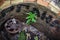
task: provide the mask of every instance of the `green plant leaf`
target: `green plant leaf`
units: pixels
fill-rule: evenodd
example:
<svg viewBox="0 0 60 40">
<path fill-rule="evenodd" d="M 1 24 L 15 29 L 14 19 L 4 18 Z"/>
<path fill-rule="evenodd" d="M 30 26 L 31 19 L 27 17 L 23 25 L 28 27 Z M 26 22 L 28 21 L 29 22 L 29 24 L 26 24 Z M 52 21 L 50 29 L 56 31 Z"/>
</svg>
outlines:
<svg viewBox="0 0 60 40">
<path fill-rule="evenodd" d="M 30 24 L 31 19 L 28 19 L 26 23 L 29 24 Z"/>
<path fill-rule="evenodd" d="M 28 16 L 28 17 L 25 18 L 27 19 L 32 18 L 30 17 L 32 16 Z"/>
<path fill-rule="evenodd" d="M 30 11 L 28 15 L 32 15 L 32 11 L 31 13 Z"/>
<path fill-rule="evenodd" d="M 36 20 L 37 17 L 35 13 L 29 12 L 27 17 L 25 18 L 27 19 L 26 23 L 29 24 L 33 22 L 33 23 L 37 21 Z"/>
<path fill-rule="evenodd" d="M 24 31 L 22 31 L 19 33 L 19 37 L 18 40 L 26 40 L 26 35 Z"/>
<path fill-rule="evenodd" d="M 33 18 L 32 17 L 32 22 L 36 22 L 37 21 Z"/>
<path fill-rule="evenodd" d="M 35 36 L 34 39 L 37 40 L 38 40 L 38 36 Z"/>
</svg>

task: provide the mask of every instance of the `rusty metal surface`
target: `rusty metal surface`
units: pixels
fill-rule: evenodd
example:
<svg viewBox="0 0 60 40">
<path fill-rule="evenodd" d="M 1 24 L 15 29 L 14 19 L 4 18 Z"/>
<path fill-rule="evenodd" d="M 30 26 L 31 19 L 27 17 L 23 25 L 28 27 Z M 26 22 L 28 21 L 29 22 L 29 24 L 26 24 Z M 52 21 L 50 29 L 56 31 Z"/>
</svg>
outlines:
<svg viewBox="0 0 60 40">
<path fill-rule="evenodd" d="M 37 8 L 39 11 L 40 12 L 36 14 L 39 15 L 39 16 L 36 23 L 32 24 L 32 25 L 40 31 L 44 33 L 48 36 L 51 37 L 56 38 L 56 36 L 54 36 L 56 34 L 52 35 L 51 30 L 49 24 L 48 24 L 44 21 L 41 20 L 40 17 L 44 11 L 47 11 L 47 15 L 52 15 L 54 19 L 55 17 L 57 20 L 57 15 L 53 12 L 47 8 L 43 6 L 39 5 L 35 3 L 20 3 L 22 4 L 13 5 L 8 8 L 4 9 L 0 12 L 1 15 L 0 18 L 1 16 L 0 21 L 0 29 L 3 25 L 2 24 L 7 20 L 11 18 L 15 18 L 21 21 L 22 22 L 26 22 L 26 18 L 27 14 L 25 13 L 29 13 L 28 12 L 33 10 L 33 8 Z M 50 36 L 51 34 L 52 36 Z M 59 33 L 59 35 L 60 35 L 60 34 Z"/>
</svg>

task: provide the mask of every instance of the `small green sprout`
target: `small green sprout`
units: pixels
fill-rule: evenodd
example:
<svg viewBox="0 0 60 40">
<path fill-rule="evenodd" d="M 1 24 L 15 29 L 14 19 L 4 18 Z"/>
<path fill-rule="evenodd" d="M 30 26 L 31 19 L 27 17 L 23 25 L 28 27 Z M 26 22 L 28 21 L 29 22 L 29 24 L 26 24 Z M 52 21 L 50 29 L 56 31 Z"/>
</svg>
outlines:
<svg viewBox="0 0 60 40">
<path fill-rule="evenodd" d="M 26 23 L 29 24 L 37 22 L 36 21 L 37 16 L 36 13 L 30 12 L 29 12 L 27 17 L 25 18 L 27 19 Z"/>
</svg>

